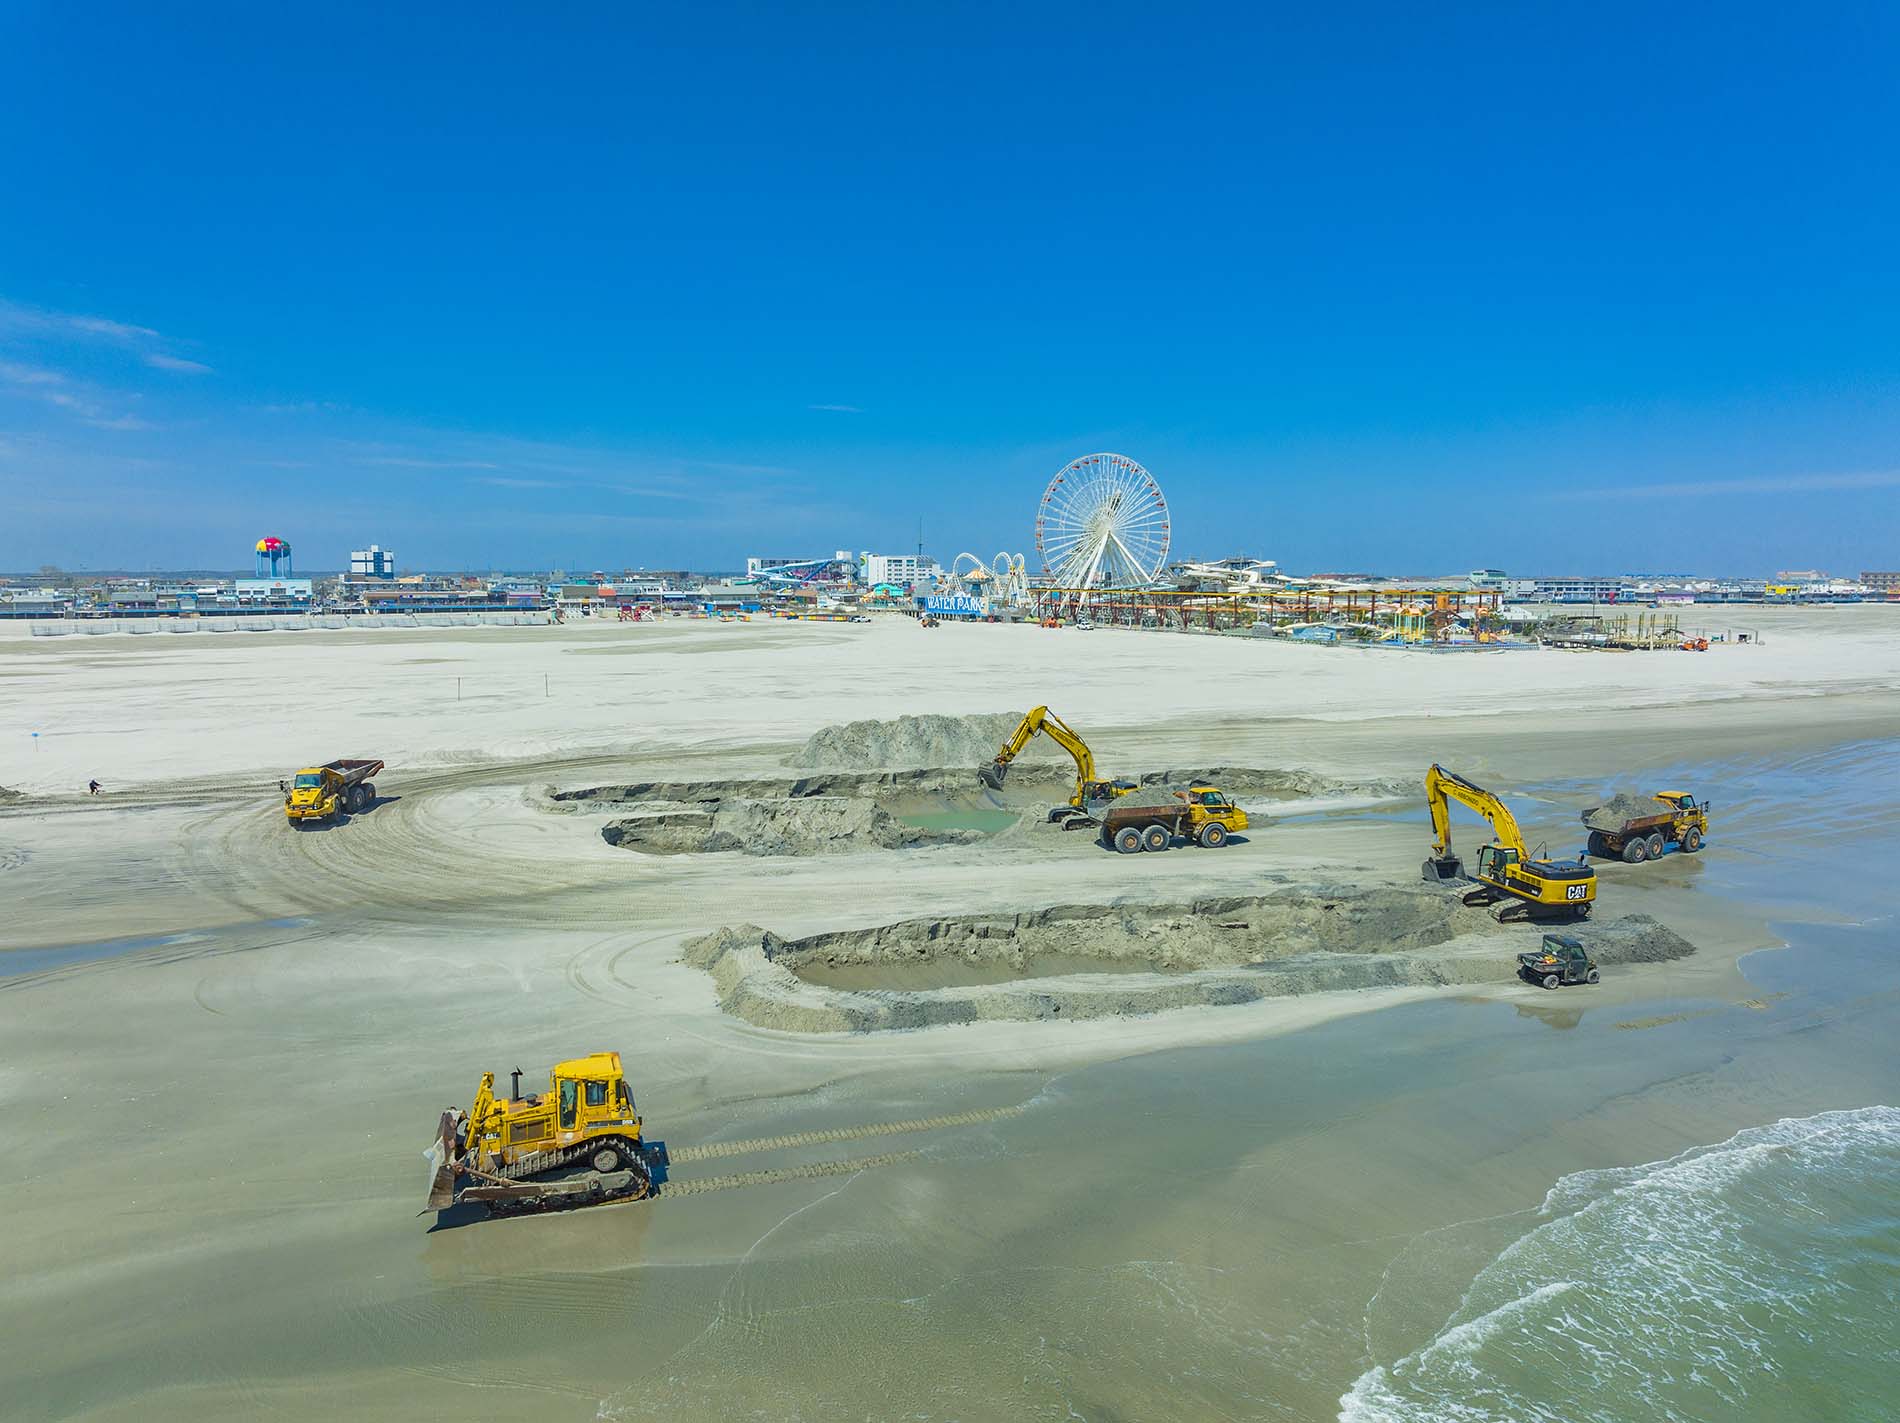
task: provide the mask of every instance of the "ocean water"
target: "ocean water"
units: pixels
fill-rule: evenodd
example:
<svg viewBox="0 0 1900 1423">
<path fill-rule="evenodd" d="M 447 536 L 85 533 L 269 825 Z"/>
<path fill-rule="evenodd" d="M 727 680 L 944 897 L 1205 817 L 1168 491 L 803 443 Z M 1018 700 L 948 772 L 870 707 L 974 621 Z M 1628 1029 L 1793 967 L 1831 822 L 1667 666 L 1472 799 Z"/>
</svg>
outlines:
<svg viewBox="0 0 1900 1423">
<path fill-rule="evenodd" d="M 1628 1168 L 1579 1172 L 1559 1180 L 1542 1203 L 1542 1221 L 1477 1274 L 1456 1312 L 1425 1347 L 1362 1375 L 1340 1402 L 1341 1423 L 1624 1423 L 1631 1418 L 1686 1423 L 1900 1418 L 1900 1108 L 1873 1106 L 1776 1121 L 1668 1159 Z"/>
</svg>

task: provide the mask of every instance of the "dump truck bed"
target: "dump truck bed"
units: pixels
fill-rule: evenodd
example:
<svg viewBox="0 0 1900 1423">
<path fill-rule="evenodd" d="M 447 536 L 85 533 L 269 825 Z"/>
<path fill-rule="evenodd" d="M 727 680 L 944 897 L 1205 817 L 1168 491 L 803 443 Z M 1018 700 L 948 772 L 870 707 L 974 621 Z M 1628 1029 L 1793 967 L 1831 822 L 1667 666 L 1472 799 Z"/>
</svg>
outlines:
<svg viewBox="0 0 1900 1423">
<path fill-rule="evenodd" d="M 1586 827 L 1606 834 L 1623 835 L 1669 826 L 1678 813 L 1675 807 L 1651 797 L 1619 795 L 1608 802 L 1581 812 L 1581 820 Z"/>
<path fill-rule="evenodd" d="M 322 769 L 334 771 L 349 785 L 354 785 L 382 771 L 386 763 L 378 759 L 344 759 L 340 758 L 324 764 Z"/>
<path fill-rule="evenodd" d="M 1154 823 L 1176 826 L 1189 814 L 1189 806 L 1182 800 L 1150 801 L 1132 805 L 1127 803 L 1131 796 L 1110 803 L 1096 811 L 1107 834 L 1125 825 L 1143 826 Z"/>
</svg>

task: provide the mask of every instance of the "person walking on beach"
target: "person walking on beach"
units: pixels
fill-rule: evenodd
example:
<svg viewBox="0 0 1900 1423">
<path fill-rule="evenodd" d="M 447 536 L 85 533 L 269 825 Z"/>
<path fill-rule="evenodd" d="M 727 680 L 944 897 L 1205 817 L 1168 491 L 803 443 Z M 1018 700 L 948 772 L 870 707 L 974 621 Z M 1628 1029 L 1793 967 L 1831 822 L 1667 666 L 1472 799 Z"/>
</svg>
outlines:
<svg viewBox="0 0 1900 1423">
<path fill-rule="evenodd" d="M 101 788 L 101 784 L 95 779 L 90 779 L 88 786 L 88 794 L 94 796 L 99 795 Z"/>
</svg>

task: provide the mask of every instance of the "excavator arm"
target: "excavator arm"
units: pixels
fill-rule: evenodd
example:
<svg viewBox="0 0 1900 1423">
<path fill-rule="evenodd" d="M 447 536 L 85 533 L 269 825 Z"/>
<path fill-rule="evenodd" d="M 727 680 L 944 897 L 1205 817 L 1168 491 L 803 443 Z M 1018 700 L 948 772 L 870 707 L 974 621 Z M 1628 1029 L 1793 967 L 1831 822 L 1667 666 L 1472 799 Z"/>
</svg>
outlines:
<svg viewBox="0 0 1900 1423">
<path fill-rule="evenodd" d="M 1529 859 L 1529 853 L 1513 814 L 1498 796 L 1433 763 L 1426 776 L 1426 789 L 1434 836 L 1431 859 L 1426 865 L 1440 865 L 1439 878 L 1455 878 L 1461 871 L 1451 849 L 1449 802 L 1455 800 L 1481 816 L 1488 822 L 1500 845 L 1515 852 L 1519 860 Z"/>
<path fill-rule="evenodd" d="M 1045 706 L 1040 706 L 1027 713 L 990 765 L 979 769 L 979 777 L 985 785 L 997 790 L 1002 788 L 1008 767 L 1038 733 L 1047 735 L 1070 754 L 1075 763 L 1079 789 L 1098 780 L 1091 750 L 1083 739 Z"/>
</svg>

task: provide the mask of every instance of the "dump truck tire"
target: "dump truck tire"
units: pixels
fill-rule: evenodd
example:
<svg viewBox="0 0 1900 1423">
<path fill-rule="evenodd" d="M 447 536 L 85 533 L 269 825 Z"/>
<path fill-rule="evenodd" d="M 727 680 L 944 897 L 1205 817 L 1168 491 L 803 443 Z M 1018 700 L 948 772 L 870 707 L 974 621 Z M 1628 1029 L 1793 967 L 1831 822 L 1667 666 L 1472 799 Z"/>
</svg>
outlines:
<svg viewBox="0 0 1900 1423">
<path fill-rule="evenodd" d="M 1542 980 L 1542 985 L 1545 990 L 1554 990 L 1559 987 L 1560 981 L 1558 974 L 1551 973 L 1544 976 Z"/>
<path fill-rule="evenodd" d="M 1660 833 L 1652 833 L 1647 840 L 1648 855 L 1652 859 L 1660 859 L 1664 853 L 1666 843 Z"/>
<path fill-rule="evenodd" d="M 1623 861 L 1630 864 L 1641 864 L 1648 858 L 1647 842 L 1640 838 L 1633 838 L 1625 843 L 1622 853 Z"/>
<path fill-rule="evenodd" d="M 1128 825 L 1116 833 L 1113 844 L 1116 850 L 1124 854 L 1138 853 L 1142 848 L 1142 835 L 1138 828 Z"/>
<path fill-rule="evenodd" d="M 1158 824 L 1154 824 L 1147 827 L 1142 833 L 1142 844 L 1145 851 L 1160 852 L 1171 848 L 1173 836 L 1168 827 Z"/>
<path fill-rule="evenodd" d="M 1601 832 L 1591 831 L 1588 837 L 1587 848 L 1586 852 L 1588 856 L 1597 857 L 1607 857 L 1609 853 L 1607 842 Z"/>
<path fill-rule="evenodd" d="M 1702 845 L 1701 833 L 1695 827 L 1689 827 L 1684 833 L 1680 843 L 1683 852 L 1692 854 L 1698 852 Z"/>
<path fill-rule="evenodd" d="M 1592 985 L 1596 985 L 1600 983 L 1600 971 L 1596 968 L 1591 968 L 1586 975 L 1586 983 Z"/>
<path fill-rule="evenodd" d="M 1202 847 L 1211 849 L 1223 847 L 1228 838 L 1226 828 L 1217 822 L 1211 822 L 1203 826 L 1197 841 Z"/>
<path fill-rule="evenodd" d="M 376 788 L 373 782 L 365 782 L 362 788 L 363 803 L 367 807 L 373 805 L 377 798 Z"/>
</svg>

